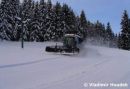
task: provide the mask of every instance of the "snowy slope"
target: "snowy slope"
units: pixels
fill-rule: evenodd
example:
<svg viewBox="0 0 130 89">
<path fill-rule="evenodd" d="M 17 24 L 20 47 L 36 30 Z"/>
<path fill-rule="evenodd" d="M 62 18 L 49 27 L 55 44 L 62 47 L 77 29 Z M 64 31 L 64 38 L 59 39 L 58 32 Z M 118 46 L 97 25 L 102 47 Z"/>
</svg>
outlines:
<svg viewBox="0 0 130 89">
<path fill-rule="evenodd" d="M 88 87 L 84 87 L 83 84 L 86 83 L 98 83 L 96 82 L 105 83 L 128 83 L 130 86 L 130 52 L 122 50 L 109 48 L 86 45 L 83 47 L 81 52 L 77 55 L 64 55 L 51 53 L 47 53 L 44 51 L 47 44 L 48 45 L 52 45 L 56 44 L 52 42 L 40 43 L 25 43 L 25 48 L 23 49 L 20 48 L 20 43 L 18 42 L 0 42 L 0 89 L 96 89 L 98 88 Z M 119 88 L 115 87 L 106 87 L 102 88 L 100 87 L 97 89 L 130 89 L 129 86 L 127 87 L 123 87 Z"/>
</svg>

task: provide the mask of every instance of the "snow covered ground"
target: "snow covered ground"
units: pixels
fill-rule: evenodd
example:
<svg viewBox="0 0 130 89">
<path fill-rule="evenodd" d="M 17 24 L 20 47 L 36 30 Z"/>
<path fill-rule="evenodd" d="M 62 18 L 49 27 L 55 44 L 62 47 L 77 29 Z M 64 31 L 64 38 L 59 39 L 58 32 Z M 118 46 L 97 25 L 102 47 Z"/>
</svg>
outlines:
<svg viewBox="0 0 130 89">
<path fill-rule="evenodd" d="M 130 52 L 122 50 L 111 48 L 102 47 L 87 45 L 84 46 L 81 51 L 80 54 L 76 55 L 64 55 L 52 53 L 48 53 L 44 52 L 46 45 L 51 45 L 56 44 L 52 42 L 38 43 L 25 43 L 25 48 L 23 49 L 20 48 L 20 42 L 0 42 L 0 89 L 130 89 Z M 129 87 L 109 87 L 111 86 L 105 87 L 97 87 L 87 86 L 90 83 L 109 83 L 107 84 L 114 83 L 116 84 L 121 83 L 127 83 Z M 87 85 L 84 88 L 84 82 Z"/>
</svg>

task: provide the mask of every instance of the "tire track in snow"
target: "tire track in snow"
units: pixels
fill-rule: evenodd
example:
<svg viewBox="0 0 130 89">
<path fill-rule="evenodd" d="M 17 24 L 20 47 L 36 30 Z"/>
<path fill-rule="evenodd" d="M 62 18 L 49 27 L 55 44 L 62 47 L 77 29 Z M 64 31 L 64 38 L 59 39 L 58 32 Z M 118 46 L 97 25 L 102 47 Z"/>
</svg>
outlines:
<svg viewBox="0 0 130 89">
<path fill-rule="evenodd" d="M 7 68 L 17 67 L 21 66 L 25 66 L 34 64 L 46 61 L 56 59 L 60 58 L 58 57 L 54 57 L 56 58 L 51 58 L 41 59 L 39 60 L 26 62 L 14 64 L 2 65 L 0 65 L 0 69 Z"/>
<path fill-rule="evenodd" d="M 70 82 L 68 81 L 76 79 L 85 74 L 89 74 L 87 73 L 92 70 L 86 70 L 89 69 L 94 69 L 99 66 L 105 63 L 107 63 L 111 61 L 112 60 L 106 59 L 104 60 L 103 60 L 97 63 L 87 66 L 86 66 L 81 70 L 79 70 L 75 72 L 72 74 L 70 74 L 70 75 L 60 79 L 47 83 L 40 84 L 35 87 L 29 88 L 30 89 L 37 89 L 35 88 L 42 89 L 47 89 L 50 88 L 48 89 L 55 87 L 53 86 L 57 86 L 61 84 L 65 84 L 65 82 Z"/>
</svg>

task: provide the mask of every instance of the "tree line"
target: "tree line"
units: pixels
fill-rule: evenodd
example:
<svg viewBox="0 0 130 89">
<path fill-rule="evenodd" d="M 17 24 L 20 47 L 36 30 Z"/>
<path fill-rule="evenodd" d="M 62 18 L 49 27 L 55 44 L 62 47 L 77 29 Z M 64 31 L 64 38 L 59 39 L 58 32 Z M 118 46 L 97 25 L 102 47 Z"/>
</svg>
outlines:
<svg viewBox="0 0 130 89">
<path fill-rule="evenodd" d="M 2 0 L 0 6 L 0 38 L 5 40 L 18 41 L 21 39 L 21 33 L 23 32 L 25 42 L 26 41 L 41 41 L 56 40 L 60 40 L 66 32 L 70 31 L 74 31 L 79 34 L 83 35 L 83 37 L 86 37 L 86 17 L 77 17 L 72 9 L 66 4 L 61 5 L 58 1 L 56 4 L 57 5 L 52 5 L 52 4 L 51 0 L 49 0 L 46 2 L 43 0 L 42 0 L 39 2 L 35 2 L 32 0 L 24 0 L 21 4 L 19 0 Z M 83 15 L 81 16 L 85 16 L 84 12 L 82 13 Z M 84 23 L 82 26 L 81 23 Z M 81 31 L 79 28 L 81 28 L 82 27 Z"/>
<path fill-rule="evenodd" d="M 19 41 L 22 39 L 22 35 L 25 42 L 26 41 L 34 41 L 41 42 L 54 40 L 52 41 L 61 41 L 62 37 L 68 32 L 74 32 L 82 37 L 83 37 L 84 41 L 86 39 L 94 44 L 104 44 L 111 47 L 116 47 L 118 44 L 118 47 L 122 46 L 118 43 L 122 43 L 118 40 L 122 38 L 121 33 L 119 36 L 115 34 L 114 33 L 109 22 L 105 25 L 99 21 L 97 21 L 94 23 L 93 23 L 86 18 L 86 15 L 84 11 L 82 10 L 80 14 L 81 15 L 76 15 L 71 7 L 70 7 L 65 3 L 61 5 L 58 1 L 55 5 L 53 4 L 52 4 L 51 0 L 46 1 L 42 0 L 41 0 L 38 2 L 36 2 L 32 0 L 23 0 L 23 2 L 21 4 L 19 0 L 1 0 L 0 7 L 0 39 L 4 40 L 15 41 Z"/>
</svg>

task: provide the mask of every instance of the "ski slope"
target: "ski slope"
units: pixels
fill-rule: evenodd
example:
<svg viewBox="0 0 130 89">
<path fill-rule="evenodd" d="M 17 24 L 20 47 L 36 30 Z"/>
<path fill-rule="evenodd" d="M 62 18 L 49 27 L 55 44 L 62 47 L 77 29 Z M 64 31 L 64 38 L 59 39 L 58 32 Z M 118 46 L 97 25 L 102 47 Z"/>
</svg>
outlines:
<svg viewBox="0 0 130 89">
<path fill-rule="evenodd" d="M 130 89 L 130 51 L 126 51 L 112 48 L 100 47 L 96 46 L 88 45 L 87 44 L 83 46 L 81 51 L 80 54 L 70 55 L 65 55 L 52 53 L 48 53 L 44 52 L 46 45 L 55 45 L 55 42 L 35 43 L 36 42 L 30 43 L 32 42 L 25 43 L 25 48 L 23 49 L 20 48 L 20 42 L 0 42 L 0 89 Z M 84 83 L 126 83 L 129 85 L 126 87 L 100 87 L 96 88 L 92 87 L 86 87 L 85 88 Z"/>
</svg>

